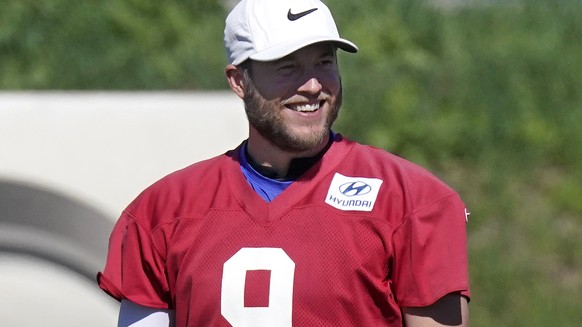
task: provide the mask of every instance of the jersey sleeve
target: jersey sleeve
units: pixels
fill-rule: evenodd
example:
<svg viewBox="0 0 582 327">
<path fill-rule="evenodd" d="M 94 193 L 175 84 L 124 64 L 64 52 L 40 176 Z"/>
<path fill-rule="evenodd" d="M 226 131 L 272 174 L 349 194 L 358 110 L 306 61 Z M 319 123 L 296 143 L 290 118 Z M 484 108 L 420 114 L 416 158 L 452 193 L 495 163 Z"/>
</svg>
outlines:
<svg viewBox="0 0 582 327">
<path fill-rule="evenodd" d="M 166 273 L 164 259 L 154 246 L 149 232 L 126 210 L 121 216 L 113 229 L 109 242 L 109 251 L 104 271 L 97 275 L 99 287 L 117 300 L 126 299 L 143 306 L 164 309 L 170 309 L 169 290 Z"/>
<path fill-rule="evenodd" d="M 419 307 L 431 305 L 443 296 L 453 292 L 459 292 L 466 297 L 470 298 L 468 275 L 468 267 L 465 206 L 456 193 L 442 197 L 438 200 L 413 211 L 407 215 L 402 223 L 395 231 L 393 237 L 393 243 L 395 255 L 394 262 L 394 280 L 395 294 L 401 307 Z"/>
</svg>

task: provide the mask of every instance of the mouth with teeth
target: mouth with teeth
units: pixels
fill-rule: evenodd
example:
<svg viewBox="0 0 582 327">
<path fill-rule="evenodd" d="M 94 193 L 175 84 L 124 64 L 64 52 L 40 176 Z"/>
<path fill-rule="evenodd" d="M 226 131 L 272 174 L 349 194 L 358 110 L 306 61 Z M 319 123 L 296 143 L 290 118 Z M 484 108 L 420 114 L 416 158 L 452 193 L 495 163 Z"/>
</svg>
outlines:
<svg viewBox="0 0 582 327">
<path fill-rule="evenodd" d="M 290 104 L 284 105 L 288 108 L 294 111 L 301 112 L 309 113 L 310 112 L 314 112 L 318 111 L 323 104 L 324 101 L 318 101 L 320 102 L 308 103 L 294 104 Z"/>
</svg>

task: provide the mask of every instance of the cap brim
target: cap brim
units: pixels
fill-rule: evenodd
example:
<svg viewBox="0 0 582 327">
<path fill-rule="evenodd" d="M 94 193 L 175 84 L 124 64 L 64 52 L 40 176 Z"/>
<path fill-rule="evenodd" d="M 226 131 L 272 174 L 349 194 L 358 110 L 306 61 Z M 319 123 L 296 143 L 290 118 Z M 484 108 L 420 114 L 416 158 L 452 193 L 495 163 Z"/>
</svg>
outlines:
<svg viewBox="0 0 582 327">
<path fill-rule="evenodd" d="M 351 53 L 355 53 L 358 51 L 358 47 L 350 41 L 340 38 L 330 38 L 329 36 L 319 37 L 314 37 L 312 36 L 307 39 L 301 39 L 281 44 L 276 45 L 255 53 L 248 57 L 251 59 L 257 61 L 272 61 L 280 59 L 302 48 L 316 43 L 327 42 L 333 43 L 343 50 Z"/>
</svg>

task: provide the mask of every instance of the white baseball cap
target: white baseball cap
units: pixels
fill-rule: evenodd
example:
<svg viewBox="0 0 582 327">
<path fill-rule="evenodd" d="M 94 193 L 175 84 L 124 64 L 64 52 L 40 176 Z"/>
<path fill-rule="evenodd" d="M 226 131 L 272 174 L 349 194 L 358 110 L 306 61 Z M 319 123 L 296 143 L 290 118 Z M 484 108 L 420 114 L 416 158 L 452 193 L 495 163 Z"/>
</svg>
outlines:
<svg viewBox="0 0 582 327">
<path fill-rule="evenodd" d="M 319 0 L 242 0 L 234 8 L 227 17 L 226 21 L 224 41 L 229 63 L 237 65 L 248 59 L 259 61 L 273 61 L 284 57 L 299 49 L 314 43 L 329 41 L 334 43 L 343 50 L 354 53 L 358 50 L 357 46 L 353 43 L 340 37 L 334 20 L 327 6 Z"/>
</svg>

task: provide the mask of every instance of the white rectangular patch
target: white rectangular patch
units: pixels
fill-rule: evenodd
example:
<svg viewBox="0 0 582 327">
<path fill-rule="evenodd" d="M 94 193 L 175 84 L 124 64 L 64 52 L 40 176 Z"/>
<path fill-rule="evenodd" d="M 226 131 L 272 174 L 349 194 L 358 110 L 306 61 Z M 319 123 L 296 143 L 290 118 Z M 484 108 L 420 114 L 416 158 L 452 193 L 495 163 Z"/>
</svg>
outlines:
<svg viewBox="0 0 582 327">
<path fill-rule="evenodd" d="M 330 185 L 325 201 L 328 204 L 338 209 L 348 211 L 372 211 L 379 192 L 380 187 L 383 182 L 382 179 L 344 176 L 338 173 L 336 173 Z"/>
</svg>

